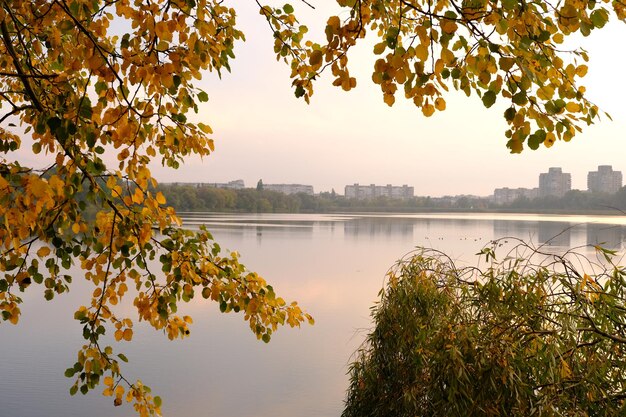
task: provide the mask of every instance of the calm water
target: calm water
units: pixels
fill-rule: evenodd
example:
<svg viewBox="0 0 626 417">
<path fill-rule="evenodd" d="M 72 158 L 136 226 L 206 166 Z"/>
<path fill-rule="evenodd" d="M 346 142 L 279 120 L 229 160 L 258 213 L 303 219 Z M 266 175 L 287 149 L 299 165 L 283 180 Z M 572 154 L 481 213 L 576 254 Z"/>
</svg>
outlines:
<svg viewBox="0 0 626 417">
<path fill-rule="evenodd" d="M 417 246 L 428 246 L 443 250 L 461 263 L 476 263 L 475 253 L 493 238 L 515 236 L 548 246 L 556 251 L 569 247 L 603 242 L 605 246 L 620 250 L 626 233 L 626 219 L 614 217 L 503 215 L 230 215 L 187 213 L 184 217 L 186 225 L 192 228 L 205 223 L 222 247 L 237 250 L 248 267 L 264 276 L 286 300 L 298 300 L 316 319 L 316 324 L 298 329 L 280 329 L 269 344 L 258 342 L 241 317 L 235 314 L 224 315 L 213 305 L 200 300 L 184 306 L 179 311 L 194 317 L 191 338 L 170 343 L 163 334 L 139 325 L 132 343 L 116 346 L 131 359 L 124 372 L 132 379 L 139 377 L 164 399 L 163 415 L 181 417 L 213 416 L 217 417 L 340 416 L 347 382 L 346 370 L 351 355 L 361 342 L 370 323 L 369 312 L 383 283 L 384 274 L 394 261 Z M 24 295 L 23 316 L 19 326 L 0 325 L 0 417 L 88 416 L 101 417 L 134 415 L 128 406 L 113 407 L 112 401 L 96 392 L 69 397 L 70 380 L 63 377 L 63 370 L 75 362 L 76 350 L 82 345 L 81 326 L 72 319 L 76 307 L 84 303 L 87 286 L 76 285 L 71 293 L 50 303 L 45 302 L 38 287 Z M 126 309 L 133 318 L 132 308 Z"/>
</svg>

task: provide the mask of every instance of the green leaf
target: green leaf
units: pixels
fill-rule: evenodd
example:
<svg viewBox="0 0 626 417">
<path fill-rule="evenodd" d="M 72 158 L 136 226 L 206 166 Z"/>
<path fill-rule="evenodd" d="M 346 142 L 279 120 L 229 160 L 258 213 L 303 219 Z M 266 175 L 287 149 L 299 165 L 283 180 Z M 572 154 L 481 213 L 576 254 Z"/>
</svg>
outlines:
<svg viewBox="0 0 626 417">
<path fill-rule="evenodd" d="M 54 132 L 60 127 L 62 123 L 61 119 L 55 116 L 50 118 L 46 121 L 46 123 L 51 131 Z"/>
<path fill-rule="evenodd" d="M 608 21 L 609 17 L 608 12 L 604 9 L 596 9 L 591 13 L 590 17 L 593 24 L 596 28 L 601 28 L 605 26 L 605 25 Z"/>
<path fill-rule="evenodd" d="M 98 95 L 99 95 L 108 89 L 108 85 L 104 82 L 102 81 L 98 81 L 95 85 L 95 90 Z"/>
<path fill-rule="evenodd" d="M 594 28 L 593 23 L 593 22 L 590 23 L 586 21 L 581 21 L 580 24 L 580 31 L 583 36 L 585 36 L 585 37 L 590 35 L 592 29 Z"/>
<path fill-rule="evenodd" d="M 513 10 L 518 7 L 518 1 L 516 0 L 502 0 L 502 5 L 505 10 Z"/>
<path fill-rule="evenodd" d="M 285 4 L 283 7 L 284 12 L 288 14 L 290 14 L 294 12 L 294 8 L 289 4 Z"/>
<path fill-rule="evenodd" d="M 162 403 L 162 401 L 160 397 L 159 396 L 155 396 L 154 398 L 154 402 L 155 406 L 160 407 L 161 407 Z"/>
<path fill-rule="evenodd" d="M 541 144 L 545 141 L 546 135 L 545 131 L 541 130 L 538 130 L 527 138 L 529 147 L 533 150 L 537 150 Z"/>
<path fill-rule="evenodd" d="M 497 95 L 496 97 L 496 93 L 490 90 L 489 90 L 483 95 L 482 99 L 483 103 L 486 108 L 490 108 L 496 101 Z"/>
<path fill-rule="evenodd" d="M 199 101 L 202 102 L 208 102 L 209 98 L 207 93 L 203 91 L 200 91 L 197 96 Z"/>
<path fill-rule="evenodd" d="M 128 49 L 129 47 L 129 41 L 130 35 L 131 34 L 127 33 L 122 37 L 121 43 L 120 45 L 121 49 Z"/>
<path fill-rule="evenodd" d="M 526 92 L 521 91 L 513 96 L 512 98 L 512 102 L 515 104 L 522 106 L 526 104 L 527 102 L 527 97 L 525 93 Z"/>
<path fill-rule="evenodd" d="M 80 106 L 79 115 L 87 119 L 91 119 L 92 115 L 93 115 L 92 106 L 90 101 L 88 97 L 85 97 Z"/>
<path fill-rule="evenodd" d="M 305 95 L 306 91 L 301 85 L 298 85 L 295 90 L 295 94 L 294 92 L 296 98 L 299 98 Z"/>
</svg>

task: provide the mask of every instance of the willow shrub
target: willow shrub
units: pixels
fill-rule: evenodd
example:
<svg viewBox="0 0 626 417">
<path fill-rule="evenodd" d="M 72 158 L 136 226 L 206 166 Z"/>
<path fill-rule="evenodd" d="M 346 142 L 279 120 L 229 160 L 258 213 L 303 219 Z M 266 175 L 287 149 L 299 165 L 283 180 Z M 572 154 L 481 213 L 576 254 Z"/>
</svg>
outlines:
<svg viewBox="0 0 626 417">
<path fill-rule="evenodd" d="M 372 416 L 605 416 L 626 415 L 625 397 L 626 319 L 625 269 L 616 263 L 615 252 L 596 247 L 596 258 L 590 259 L 573 250 L 559 255 L 547 253 L 526 243 L 510 240 L 494 242 L 478 254 L 481 260 L 478 267 L 458 267 L 443 253 L 429 249 L 420 249 L 401 260 L 390 271 L 379 302 L 371 311 L 375 326 L 357 353 L 350 367 L 350 382 L 343 417 Z"/>
</svg>

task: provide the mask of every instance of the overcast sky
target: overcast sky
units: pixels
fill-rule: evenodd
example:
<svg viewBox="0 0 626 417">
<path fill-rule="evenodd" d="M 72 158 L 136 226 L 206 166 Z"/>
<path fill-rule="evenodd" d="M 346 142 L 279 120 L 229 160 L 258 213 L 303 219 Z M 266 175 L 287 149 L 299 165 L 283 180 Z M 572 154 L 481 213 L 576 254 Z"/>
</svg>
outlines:
<svg viewBox="0 0 626 417">
<path fill-rule="evenodd" d="M 335 190 L 342 195 L 346 183 L 414 185 L 416 195 L 491 194 L 496 187 L 537 187 L 539 173 L 557 165 L 572 174 L 572 188 L 586 189 L 587 172 L 601 165 L 613 165 L 614 169 L 626 171 L 626 107 L 623 103 L 626 93 L 626 84 L 622 79 L 626 61 L 622 48 L 626 35 L 626 25 L 614 22 L 580 41 L 591 57 L 589 73 L 581 83 L 587 87 L 588 97 L 614 117 L 586 130 L 569 143 L 558 142 L 550 149 L 543 147 L 536 151 L 526 149 L 522 154 L 511 155 L 506 147 L 504 112 L 505 103 L 501 102 L 486 110 L 477 96 L 468 97 L 454 92 L 446 97 L 447 110 L 427 118 L 401 95 L 397 95 L 396 104 L 390 108 L 383 102 L 379 87 L 370 81 L 374 57 L 368 41 L 353 51 L 351 69 L 358 81 L 357 88 L 348 93 L 332 85 L 329 76 L 318 80 L 311 104 L 295 98 L 290 83 L 288 66 L 274 59 L 272 34 L 256 9 L 237 2 L 240 26 L 248 40 L 237 45 L 231 74 L 227 74 L 220 80 L 210 73 L 201 83 L 211 99 L 201 109 L 198 119 L 214 127 L 216 148 L 214 154 L 202 160 L 190 158 L 177 172 L 153 166 L 153 172 L 159 181 L 222 182 L 243 178 L 247 186 L 254 186 L 260 178 L 266 183 L 298 183 L 314 185 L 315 192 Z M 313 34 L 321 32 L 335 2 L 318 0 L 314 11 L 307 10 L 297 1 L 292 2 Z"/>
</svg>

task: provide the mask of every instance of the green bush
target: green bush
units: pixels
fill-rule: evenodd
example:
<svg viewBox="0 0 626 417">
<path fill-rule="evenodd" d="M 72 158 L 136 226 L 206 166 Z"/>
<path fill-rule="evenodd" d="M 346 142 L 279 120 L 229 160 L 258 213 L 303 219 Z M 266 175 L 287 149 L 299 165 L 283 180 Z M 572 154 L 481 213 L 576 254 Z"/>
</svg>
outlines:
<svg viewBox="0 0 626 417">
<path fill-rule="evenodd" d="M 494 242 L 479 253 L 479 266 L 458 268 L 450 258 L 435 250 L 421 249 L 402 260 L 390 272 L 379 303 L 371 310 L 375 325 L 350 366 L 350 382 L 343 417 L 382 416 L 626 416 L 626 362 L 626 317 L 625 270 L 614 263 L 614 253 L 598 247 L 596 259 L 589 259 L 573 251 L 558 255 L 546 253 L 521 241 L 509 239 Z M 502 260 L 496 260 L 496 251 L 506 253 Z"/>
</svg>

